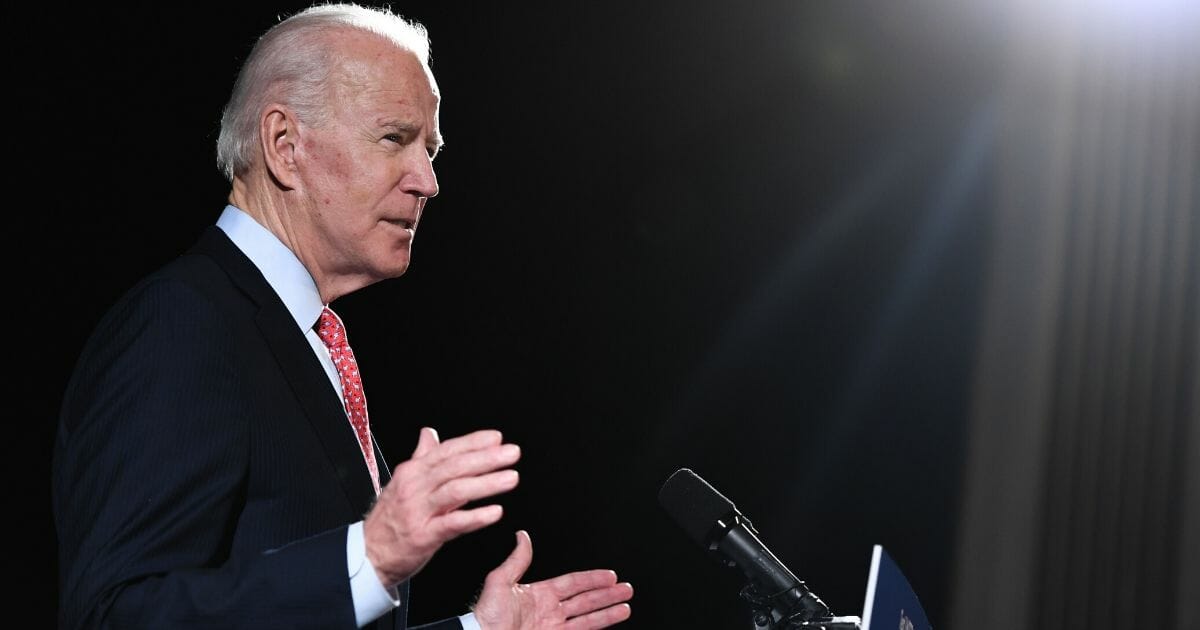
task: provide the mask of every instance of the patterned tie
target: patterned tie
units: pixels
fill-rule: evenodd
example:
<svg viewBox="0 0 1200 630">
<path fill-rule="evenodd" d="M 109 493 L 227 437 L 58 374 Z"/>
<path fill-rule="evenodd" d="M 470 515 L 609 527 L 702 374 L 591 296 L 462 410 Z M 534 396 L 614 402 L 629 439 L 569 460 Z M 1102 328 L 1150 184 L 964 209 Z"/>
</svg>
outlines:
<svg viewBox="0 0 1200 630">
<path fill-rule="evenodd" d="M 341 381 L 345 410 L 355 431 L 372 479 L 376 493 L 380 491 L 379 475 L 371 439 L 365 397 L 355 357 L 349 345 L 342 321 L 332 310 L 327 307 L 322 311 L 318 324 L 317 333 L 328 349 Z"/>
</svg>

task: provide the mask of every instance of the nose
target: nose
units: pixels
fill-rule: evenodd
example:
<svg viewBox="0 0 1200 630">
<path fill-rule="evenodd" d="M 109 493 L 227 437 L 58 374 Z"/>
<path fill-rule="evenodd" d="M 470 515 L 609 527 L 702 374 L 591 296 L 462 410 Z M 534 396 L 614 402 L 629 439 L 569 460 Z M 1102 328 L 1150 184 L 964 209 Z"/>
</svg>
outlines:
<svg viewBox="0 0 1200 630">
<path fill-rule="evenodd" d="M 433 168 L 432 159 L 423 150 L 414 158 L 412 167 L 404 181 L 406 192 L 420 197 L 429 198 L 436 196 L 439 190 L 437 178 Z"/>
</svg>

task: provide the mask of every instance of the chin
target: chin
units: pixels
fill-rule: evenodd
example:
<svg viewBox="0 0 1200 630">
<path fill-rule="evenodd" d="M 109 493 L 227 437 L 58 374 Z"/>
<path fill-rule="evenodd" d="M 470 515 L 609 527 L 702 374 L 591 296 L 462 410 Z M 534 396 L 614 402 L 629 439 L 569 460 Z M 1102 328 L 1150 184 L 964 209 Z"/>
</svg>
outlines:
<svg viewBox="0 0 1200 630">
<path fill-rule="evenodd" d="M 381 276 L 385 278 L 396 278 L 405 274 L 409 267 L 409 262 L 406 257 L 403 261 L 398 261 L 381 268 Z"/>
</svg>

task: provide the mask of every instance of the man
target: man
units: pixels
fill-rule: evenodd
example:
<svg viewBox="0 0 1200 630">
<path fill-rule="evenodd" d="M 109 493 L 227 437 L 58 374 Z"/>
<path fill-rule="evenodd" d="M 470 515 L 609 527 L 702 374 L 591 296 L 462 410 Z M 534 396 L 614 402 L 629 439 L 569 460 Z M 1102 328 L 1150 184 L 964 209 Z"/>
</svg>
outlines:
<svg viewBox="0 0 1200 630">
<path fill-rule="evenodd" d="M 412 457 L 389 472 L 383 454 L 370 436 L 361 384 L 341 321 L 327 306 L 337 298 L 405 271 L 424 204 L 439 191 L 431 163 L 441 143 L 438 121 L 439 94 L 429 66 L 424 28 L 386 12 L 350 5 L 317 6 L 277 24 L 259 40 L 240 73 L 222 120 L 217 157 L 232 185 L 227 208 L 190 251 L 135 286 L 102 320 L 80 359 L 64 398 L 53 467 L 54 506 L 60 545 L 60 627 L 405 628 L 409 581 L 445 542 L 499 521 L 503 509 L 480 502 L 516 487 L 519 449 L 495 431 L 480 431 L 441 442 L 433 428 L 422 428 Z M 473 612 L 430 625 L 440 628 L 601 628 L 628 619 L 632 588 L 607 570 L 582 571 L 531 584 L 519 584 L 533 554 L 529 535 L 518 531 L 515 551 L 487 576 Z"/>
</svg>

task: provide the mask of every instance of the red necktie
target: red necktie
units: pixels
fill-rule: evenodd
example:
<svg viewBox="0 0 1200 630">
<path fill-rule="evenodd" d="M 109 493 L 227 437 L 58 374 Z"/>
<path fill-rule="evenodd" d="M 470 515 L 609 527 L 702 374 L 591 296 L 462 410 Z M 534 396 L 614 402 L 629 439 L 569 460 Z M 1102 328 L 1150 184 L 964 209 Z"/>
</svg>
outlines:
<svg viewBox="0 0 1200 630">
<path fill-rule="evenodd" d="M 366 462 L 377 494 L 380 490 L 379 476 L 371 439 L 365 398 L 357 364 L 348 342 L 344 327 L 340 319 L 333 311 L 327 307 L 322 311 L 318 324 L 317 333 L 328 349 L 341 381 L 345 410 L 353 427 Z"/>
</svg>

